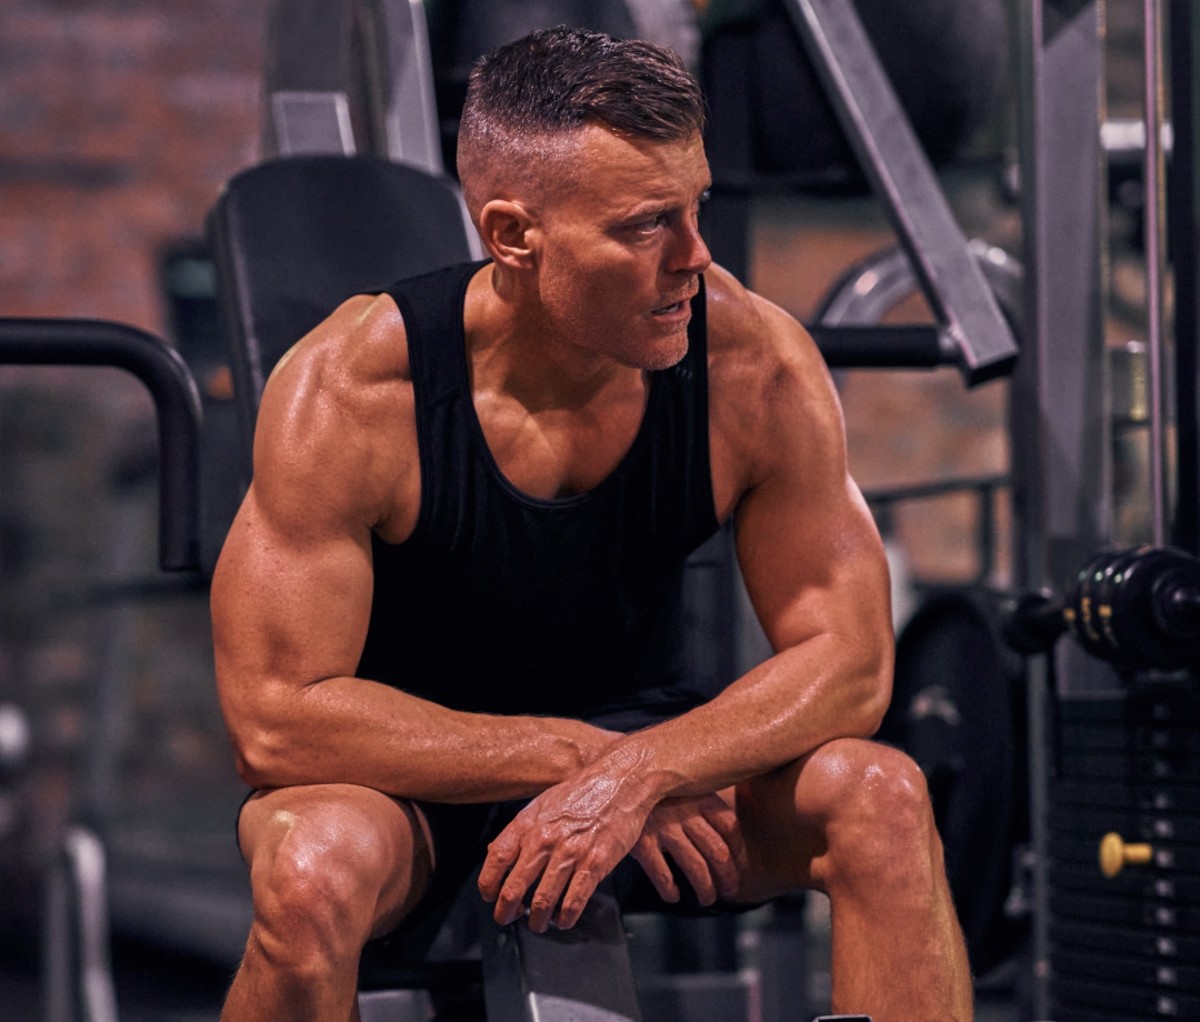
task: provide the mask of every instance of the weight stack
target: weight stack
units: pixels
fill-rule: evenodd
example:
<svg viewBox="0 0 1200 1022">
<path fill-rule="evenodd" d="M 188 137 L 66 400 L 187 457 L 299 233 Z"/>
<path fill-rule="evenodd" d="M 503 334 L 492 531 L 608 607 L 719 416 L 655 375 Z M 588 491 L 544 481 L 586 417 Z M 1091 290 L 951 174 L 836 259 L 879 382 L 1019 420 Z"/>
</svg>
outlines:
<svg viewBox="0 0 1200 1022">
<path fill-rule="evenodd" d="M 1200 1019 L 1200 690 L 1193 680 L 1181 685 L 1154 684 L 1129 692 L 1055 702 L 1056 760 L 1049 785 L 1049 922 L 1051 989 L 1056 1018 L 1064 1022 L 1132 1022 L 1155 1019 Z M 1126 848 L 1126 862 L 1111 879 L 1100 870 L 1100 844 L 1109 833 L 1118 835 Z"/>
</svg>

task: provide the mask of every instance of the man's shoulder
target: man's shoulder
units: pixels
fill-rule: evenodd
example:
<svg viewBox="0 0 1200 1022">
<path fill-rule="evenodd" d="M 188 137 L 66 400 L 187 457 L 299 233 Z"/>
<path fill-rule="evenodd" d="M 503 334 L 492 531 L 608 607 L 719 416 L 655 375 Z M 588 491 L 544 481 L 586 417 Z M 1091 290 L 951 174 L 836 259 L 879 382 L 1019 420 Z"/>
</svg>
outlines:
<svg viewBox="0 0 1200 1022">
<path fill-rule="evenodd" d="M 295 393 L 303 393 L 312 385 L 357 394 L 364 386 L 408 380 L 409 371 L 408 349 L 403 319 L 393 300 L 385 294 L 354 296 L 345 301 L 287 352 L 271 372 L 271 384 Z"/>
<path fill-rule="evenodd" d="M 403 319 L 395 305 L 386 295 L 358 295 L 347 300 L 296 344 L 278 362 L 267 381 L 259 412 L 259 432 L 265 427 L 295 441 L 295 431 L 312 436 L 314 432 L 340 434 L 344 431 L 366 438 L 393 424 L 396 410 L 403 410 L 411 397 L 411 378 Z"/>
<path fill-rule="evenodd" d="M 825 374 L 824 363 L 807 330 L 787 311 L 746 287 L 727 271 L 715 266 L 705 274 L 707 328 L 710 371 L 718 382 L 722 377 L 733 377 L 742 386 L 756 379 L 778 385 L 783 377 Z"/>
<path fill-rule="evenodd" d="M 412 393 L 402 319 L 393 302 L 383 296 L 355 296 L 344 303 L 288 352 L 275 368 L 264 392 L 255 433 L 255 479 L 279 500 L 290 490 L 321 494 L 323 502 L 353 514 L 356 520 L 382 522 L 396 513 L 396 492 L 402 492 L 416 462 L 412 418 Z"/>
<path fill-rule="evenodd" d="M 727 493 L 727 507 L 732 507 L 744 491 L 796 461 L 792 441 L 802 437 L 834 439 L 840 427 L 838 403 L 827 366 L 806 329 L 785 310 L 741 285 L 727 272 L 706 273 L 709 348 L 710 410 L 719 483 L 724 471 L 733 483 L 717 494 Z"/>
</svg>

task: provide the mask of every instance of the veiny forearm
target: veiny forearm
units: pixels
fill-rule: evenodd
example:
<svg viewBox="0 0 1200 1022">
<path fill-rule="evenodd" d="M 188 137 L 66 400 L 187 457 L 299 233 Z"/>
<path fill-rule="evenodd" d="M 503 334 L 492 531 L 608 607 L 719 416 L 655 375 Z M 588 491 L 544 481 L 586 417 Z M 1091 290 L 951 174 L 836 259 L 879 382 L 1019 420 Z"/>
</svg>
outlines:
<svg viewBox="0 0 1200 1022">
<path fill-rule="evenodd" d="M 834 636 L 822 635 L 777 654 L 748 672 L 710 702 L 675 719 L 628 736 L 602 752 L 593 765 L 601 770 L 609 763 L 642 776 L 650 800 L 657 801 L 670 796 L 706 794 L 771 771 L 797 759 L 834 738 L 870 736 L 877 728 L 890 696 L 891 659 L 886 648 L 870 653 L 849 648 Z"/>
<path fill-rule="evenodd" d="M 494 801 L 532 796 L 578 771 L 618 736 L 578 721 L 555 718 L 489 715 L 458 712 L 375 682 L 349 677 L 336 677 L 298 687 L 278 682 L 258 683 L 253 695 L 226 699 L 226 713 L 243 777 L 255 787 L 337 782 L 362 784 L 400 797 L 459 803 Z"/>
</svg>

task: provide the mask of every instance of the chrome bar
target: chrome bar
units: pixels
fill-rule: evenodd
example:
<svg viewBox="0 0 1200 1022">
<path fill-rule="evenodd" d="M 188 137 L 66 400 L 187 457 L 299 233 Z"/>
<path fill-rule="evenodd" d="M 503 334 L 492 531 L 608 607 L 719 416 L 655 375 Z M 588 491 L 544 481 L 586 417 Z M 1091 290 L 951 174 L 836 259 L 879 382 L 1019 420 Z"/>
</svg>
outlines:
<svg viewBox="0 0 1200 1022">
<path fill-rule="evenodd" d="M 1143 151 L 1144 209 L 1144 236 L 1147 324 L 1150 451 L 1150 476 L 1152 507 L 1152 536 L 1154 545 L 1162 547 L 1166 543 L 1168 514 L 1167 471 L 1167 454 L 1165 437 L 1164 376 L 1165 351 L 1164 302 L 1166 257 L 1165 246 L 1165 184 L 1163 138 L 1163 20 L 1160 0 L 1143 0 L 1143 110 L 1145 122 L 1145 143 Z"/>
</svg>

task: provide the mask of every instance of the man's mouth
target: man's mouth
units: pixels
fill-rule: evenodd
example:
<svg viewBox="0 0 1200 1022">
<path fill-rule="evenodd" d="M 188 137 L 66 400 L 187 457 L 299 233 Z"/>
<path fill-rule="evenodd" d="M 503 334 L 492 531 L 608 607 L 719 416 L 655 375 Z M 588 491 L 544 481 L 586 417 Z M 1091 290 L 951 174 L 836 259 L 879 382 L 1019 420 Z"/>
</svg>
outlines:
<svg viewBox="0 0 1200 1022">
<path fill-rule="evenodd" d="M 652 310 L 652 314 L 657 315 L 669 315 L 678 313 L 689 308 L 691 302 L 695 295 L 695 291 L 687 293 L 676 301 L 659 307 Z"/>
</svg>

